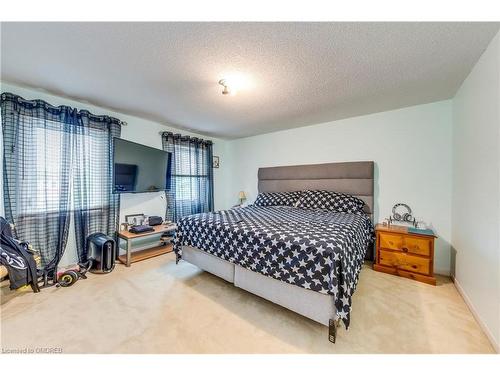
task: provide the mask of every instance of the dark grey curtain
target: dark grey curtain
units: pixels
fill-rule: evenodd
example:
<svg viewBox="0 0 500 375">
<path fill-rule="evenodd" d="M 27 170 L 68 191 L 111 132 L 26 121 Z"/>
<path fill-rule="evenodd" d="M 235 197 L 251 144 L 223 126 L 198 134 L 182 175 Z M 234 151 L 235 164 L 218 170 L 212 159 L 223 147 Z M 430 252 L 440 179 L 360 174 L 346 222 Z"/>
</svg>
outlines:
<svg viewBox="0 0 500 375">
<path fill-rule="evenodd" d="M 42 267 L 50 274 L 55 270 L 67 244 L 71 213 L 74 212 L 79 253 L 81 253 L 84 233 L 80 228 L 85 225 L 90 229 L 107 230 L 107 226 L 93 223 L 102 220 L 87 216 L 83 213 L 91 208 L 108 210 L 107 206 L 113 206 L 109 209 L 110 215 L 117 215 L 118 203 L 116 198 L 100 198 L 110 196 L 111 176 L 110 170 L 111 156 L 110 150 L 112 136 L 119 135 L 120 124 L 119 120 L 103 116 L 95 116 L 86 111 L 82 111 L 66 106 L 55 107 L 41 100 L 27 100 L 10 93 L 2 93 L 1 98 L 2 129 L 4 151 L 3 190 L 6 220 L 15 224 L 15 234 L 19 239 L 30 242 L 41 254 Z M 104 187 L 97 187 L 94 170 L 99 170 L 99 176 L 106 176 L 102 181 Z M 90 196 L 97 197 L 93 200 L 82 198 L 82 191 L 88 188 Z M 102 205 L 92 205 L 97 198 Z M 109 186 L 109 194 L 103 192 Z"/>
<path fill-rule="evenodd" d="M 76 237 L 78 256 L 81 262 L 87 259 L 86 239 L 90 233 L 100 232 L 112 237 L 115 236 L 119 218 L 119 194 L 112 194 L 113 182 L 113 137 L 120 137 L 121 127 L 119 120 L 106 116 L 95 116 L 86 111 L 80 111 L 78 126 L 74 128 L 77 136 L 73 138 L 72 146 L 74 154 L 73 179 L 73 199 Z"/>
<path fill-rule="evenodd" d="M 70 150 L 71 130 L 77 122 L 77 111 L 67 106 L 54 107 L 41 100 L 28 101 L 9 93 L 2 93 L 1 104 L 4 156 L 4 168 L 3 172 L 4 184 L 4 203 L 6 219 L 15 225 L 15 235 L 20 239 L 31 242 L 35 248 L 41 252 L 42 266 L 50 272 L 54 270 L 65 248 L 69 230 L 71 194 L 70 190 L 71 156 Z"/>
<path fill-rule="evenodd" d="M 170 186 L 167 186 L 167 207 L 166 218 L 174 221 L 184 216 L 197 213 L 213 211 L 214 201 L 213 174 L 212 160 L 213 156 L 213 145 L 211 141 L 182 135 L 169 132 L 163 132 L 162 137 L 163 149 L 172 154 L 172 177 L 170 181 Z"/>
</svg>

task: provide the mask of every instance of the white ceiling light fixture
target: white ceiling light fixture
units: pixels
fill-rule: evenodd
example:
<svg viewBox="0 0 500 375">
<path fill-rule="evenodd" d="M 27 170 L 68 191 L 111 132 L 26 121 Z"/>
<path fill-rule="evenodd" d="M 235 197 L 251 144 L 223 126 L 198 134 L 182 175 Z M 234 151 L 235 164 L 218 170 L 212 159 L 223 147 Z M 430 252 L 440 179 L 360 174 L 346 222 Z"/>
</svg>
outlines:
<svg viewBox="0 0 500 375">
<path fill-rule="evenodd" d="M 242 74 L 238 73 L 231 73 L 233 74 L 228 74 L 223 77 L 225 78 L 220 79 L 218 83 L 223 86 L 222 95 L 229 95 L 233 96 L 237 93 L 243 90 L 248 89 L 252 87 L 252 83 L 248 77 Z"/>
<path fill-rule="evenodd" d="M 218 83 L 222 86 L 223 86 L 222 94 L 225 95 L 229 95 L 227 94 L 234 95 L 235 95 L 236 92 L 235 91 L 230 89 L 226 80 L 224 79 L 220 79 Z"/>
</svg>

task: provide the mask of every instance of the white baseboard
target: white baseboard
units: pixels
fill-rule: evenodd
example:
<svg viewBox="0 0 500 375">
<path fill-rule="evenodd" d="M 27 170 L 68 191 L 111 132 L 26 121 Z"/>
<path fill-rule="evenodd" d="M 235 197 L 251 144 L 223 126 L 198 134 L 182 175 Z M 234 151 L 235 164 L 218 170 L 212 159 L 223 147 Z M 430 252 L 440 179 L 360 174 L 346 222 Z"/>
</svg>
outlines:
<svg viewBox="0 0 500 375">
<path fill-rule="evenodd" d="M 493 347 L 496 352 L 500 353 L 499 345 L 492 334 L 488 328 L 484 323 L 475 309 L 470 299 L 465 292 L 456 278 L 452 278 L 453 281 L 456 288 L 470 310 L 475 319 L 489 340 Z"/>
</svg>

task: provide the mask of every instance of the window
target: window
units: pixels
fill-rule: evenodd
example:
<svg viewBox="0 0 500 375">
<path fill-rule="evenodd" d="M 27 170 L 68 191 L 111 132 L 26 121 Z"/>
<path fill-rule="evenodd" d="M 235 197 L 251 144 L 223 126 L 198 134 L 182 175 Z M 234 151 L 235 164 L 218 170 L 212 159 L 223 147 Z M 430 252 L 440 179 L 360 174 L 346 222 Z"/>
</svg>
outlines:
<svg viewBox="0 0 500 375">
<path fill-rule="evenodd" d="M 181 146 L 178 151 L 176 158 L 180 159 L 180 163 L 178 163 L 173 175 L 176 181 L 175 186 L 175 195 L 177 200 L 195 202 L 200 200 L 200 196 L 201 192 L 199 186 L 204 184 L 208 184 L 209 175 L 204 168 L 198 168 L 197 159 L 193 154 L 193 150 L 185 146 Z"/>
<path fill-rule="evenodd" d="M 62 171 L 61 166 L 62 141 L 60 132 L 53 130 L 46 130 L 42 128 L 35 128 L 35 136 L 33 140 L 33 148 L 35 152 L 33 156 L 35 160 L 34 168 L 28 172 L 32 173 L 36 176 L 33 180 L 35 187 L 29 186 L 30 183 L 21 184 L 20 194 L 28 198 L 26 204 L 22 208 L 22 213 L 27 214 L 41 213 L 47 211 L 58 211 L 60 199 L 62 192 L 61 186 L 62 182 L 60 176 Z M 24 164 L 22 167 L 22 173 L 26 173 Z"/>
<path fill-rule="evenodd" d="M 3 200 L 6 219 L 15 225 L 15 235 L 21 240 L 30 242 L 41 254 L 42 265 L 49 274 L 53 274 L 66 246 L 70 223 L 74 223 L 76 244 L 79 260 L 84 254 L 89 233 L 100 232 L 113 236 L 117 227 L 119 198 L 111 193 L 112 179 L 111 146 L 113 137 L 120 137 L 120 120 L 106 116 L 96 116 L 87 111 L 64 106 L 56 107 L 42 100 L 27 100 L 10 93 L 2 93 L 0 98 L 4 163 L 3 178 Z"/>
<path fill-rule="evenodd" d="M 213 181 L 212 158 L 212 143 L 213 142 L 166 132 L 163 135 L 163 148 L 172 154 L 173 161 L 171 187 L 167 193 L 168 199 L 167 218 L 175 220 L 184 216 L 197 213 L 206 212 L 213 210 Z"/>
<path fill-rule="evenodd" d="M 70 210 L 86 208 L 90 209 L 104 206 L 108 203 L 106 185 L 99 182 L 106 181 L 108 170 L 104 165 L 107 158 L 108 146 L 98 135 L 103 132 L 95 134 L 73 134 L 73 147 L 66 151 L 63 146 L 64 138 L 69 136 L 60 130 L 53 130 L 60 125 L 52 121 L 48 129 L 44 127 L 43 120 L 31 119 L 30 121 L 35 125 L 32 131 L 34 135 L 29 146 L 29 156 L 24 152 L 23 161 L 19 167 L 19 178 L 27 183 L 21 183 L 18 191 L 19 197 L 24 199 L 19 212 L 25 215 L 59 211 L 61 199 L 67 199 L 63 195 L 70 194 Z M 80 179 L 81 183 L 79 187 L 87 192 L 90 197 L 89 202 L 85 204 L 70 193 L 73 187 L 72 179 L 79 175 L 82 167 L 96 164 L 99 168 L 91 168 L 85 177 Z M 74 165 L 65 172 L 63 163 L 70 163 Z M 70 183 L 69 189 L 65 189 L 64 183 Z M 83 152 L 76 152 L 76 147 L 80 147 Z M 27 179 L 26 172 L 33 176 Z"/>
</svg>

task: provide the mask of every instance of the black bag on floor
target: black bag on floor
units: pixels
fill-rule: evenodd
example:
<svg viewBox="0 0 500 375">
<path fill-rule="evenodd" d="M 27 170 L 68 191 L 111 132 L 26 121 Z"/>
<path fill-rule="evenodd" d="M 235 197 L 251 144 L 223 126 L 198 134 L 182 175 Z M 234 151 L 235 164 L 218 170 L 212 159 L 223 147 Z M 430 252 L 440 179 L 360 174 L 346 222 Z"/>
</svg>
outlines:
<svg viewBox="0 0 500 375">
<path fill-rule="evenodd" d="M 38 285 L 37 268 L 33 255 L 29 252 L 27 243 L 19 242 L 14 239 L 11 230 L 9 223 L 2 217 L 0 217 L 0 263 L 6 267 L 8 271 L 10 283 L 10 289 L 16 289 L 25 285 L 30 285 L 34 292 L 39 292 L 40 290 Z"/>
</svg>

